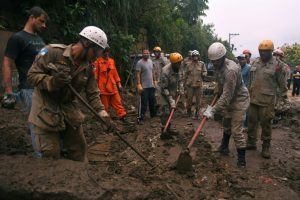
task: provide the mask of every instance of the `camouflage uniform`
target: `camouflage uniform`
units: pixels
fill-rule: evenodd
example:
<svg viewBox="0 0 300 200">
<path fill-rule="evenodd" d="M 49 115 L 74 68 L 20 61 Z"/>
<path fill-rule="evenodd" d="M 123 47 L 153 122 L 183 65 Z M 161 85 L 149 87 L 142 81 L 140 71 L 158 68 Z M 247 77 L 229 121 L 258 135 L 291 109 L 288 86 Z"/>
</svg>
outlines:
<svg viewBox="0 0 300 200">
<path fill-rule="evenodd" d="M 178 73 L 174 72 L 170 63 L 163 68 L 160 81 L 159 84 L 161 92 L 160 104 L 161 106 L 161 118 L 160 116 L 162 128 L 166 123 L 170 112 L 170 110 L 169 105 L 171 101 L 176 99 L 178 94 L 178 90 L 182 92 L 184 90 L 183 85 L 183 76 L 180 69 Z M 167 128 L 170 129 L 170 126 Z"/>
<path fill-rule="evenodd" d="M 282 99 L 281 97 L 281 93 L 280 88 L 277 88 L 276 95 L 276 99 L 275 108 L 276 114 L 279 114 L 285 112 L 291 108 L 291 103 L 287 100 L 289 99 Z M 287 64 L 283 62 L 284 66 L 284 70 L 283 70 L 286 82 L 287 85 L 288 83 L 288 79 L 289 79 L 291 74 L 290 69 L 290 68 Z"/>
<path fill-rule="evenodd" d="M 187 102 L 187 88 L 185 84 L 185 80 L 184 82 L 186 75 L 187 65 L 191 63 L 192 61 L 193 60 L 188 57 L 186 57 L 183 61 L 180 68 L 180 73 L 182 77 L 183 81 L 184 94 L 185 95 L 181 97 L 179 101 L 177 106 L 177 110 L 178 110 L 183 114 L 185 114 L 186 110 Z"/>
<path fill-rule="evenodd" d="M 248 136 L 247 145 L 256 147 L 257 134 L 257 130 L 259 122 L 260 122 L 262 128 L 261 139 L 266 145 L 270 146 L 271 134 L 271 121 L 274 117 L 274 106 L 275 102 L 276 90 L 278 88 L 280 89 L 279 98 L 281 98 L 286 95 L 287 89 L 286 84 L 286 80 L 284 70 L 284 63 L 278 60 L 274 56 L 266 63 L 262 62 L 260 58 L 257 58 L 253 63 L 250 72 L 250 94 L 251 100 L 250 102 L 249 115 Z"/>
<path fill-rule="evenodd" d="M 200 101 L 202 94 L 202 89 L 203 77 L 207 75 L 207 72 L 205 64 L 201 61 L 194 61 L 187 64 L 186 68 L 186 72 L 185 77 L 184 75 L 185 80 L 184 82 L 186 87 L 187 93 L 187 106 L 188 114 L 192 113 L 191 112 L 191 108 L 193 103 L 193 99 L 195 96 L 196 100 L 196 115 L 198 118 L 198 114 L 200 107 Z"/>
<path fill-rule="evenodd" d="M 67 46 L 59 44 L 47 46 L 41 50 L 28 73 L 28 82 L 34 86 L 34 90 L 32 100 L 32 108 L 29 116 L 29 120 L 34 126 L 33 130 L 34 140 L 36 144 L 36 151 L 42 157 L 49 157 L 60 158 L 60 142 L 63 142 L 63 147 L 67 149 L 67 157 L 73 160 L 80 161 L 87 161 L 87 146 L 83 131 L 82 124 L 84 120 L 84 116 L 80 109 L 76 98 L 66 85 L 61 88 L 55 88 L 53 81 L 53 75 L 59 71 L 65 69 L 70 69 L 70 74 L 72 78 L 71 85 L 79 92 L 84 91 L 88 102 L 98 112 L 105 109 L 99 98 L 99 90 L 97 86 L 97 82 L 93 74 L 91 65 L 87 62 L 78 66 L 73 64 L 73 60 L 71 56 L 71 45 Z"/>
<path fill-rule="evenodd" d="M 162 71 L 162 69 L 166 64 L 167 62 L 161 57 L 157 59 L 155 58 L 152 59 L 153 65 L 153 79 L 154 83 L 158 84 L 159 83 Z M 157 103 L 156 105 L 157 107 L 157 113 L 160 105 L 159 104 L 160 100 L 159 102 L 159 98 L 160 94 L 159 96 L 160 91 L 158 85 L 155 85 L 155 95 Z"/>
<path fill-rule="evenodd" d="M 158 83 L 160 81 L 161 71 L 162 73 L 162 68 L 166 65 L 166 61 L 161 57 L 160 58 L 156 59 L 158 58 L 154 58 L 152 59 L 153 65 L 153 80 Z"/>
<path fill-rule="evenodd" d="M 220 111 L 225 110 L 225 114 L 223 123 L 224 129 L 224 134 L 232 135 L 234 139 L 235 143 L 237 149 L 242 149 L 246 147 L 246 143 L 245 138 L 242 131 L 243 129 L 243 119 L 246 111 L 249 105 L 249 94 L 247 89 L 243 82 L 240 67 L 236 63 L 229 59 L 225 59 L 224 65 L 220 68 L 215 68 L 215 75 L 217 83 L 216 90 L 220 97 L 214 107 L 216 112 Z"/>
</svg>

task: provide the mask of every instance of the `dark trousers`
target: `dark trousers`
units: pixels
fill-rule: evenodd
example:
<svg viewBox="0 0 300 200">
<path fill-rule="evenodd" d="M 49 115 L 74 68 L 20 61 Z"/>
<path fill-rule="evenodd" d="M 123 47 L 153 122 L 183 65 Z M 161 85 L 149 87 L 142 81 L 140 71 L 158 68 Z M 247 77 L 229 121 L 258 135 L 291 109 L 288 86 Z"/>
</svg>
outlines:
<svg viewBox="0 0 300 200">
<path fill-rule="evenodd" d="M 142 92 L 140 102 L 139 115 L 138 117 L 143 120 L 146 112 L 147 111 L 147 107 L 149 104 L 150 116 L 153 117 L 156 115 L 156 104 L 155 92 L 155 88 L 144 88 Z"/>
<path fill-rule="evenodd" d="M 292 93 L 293 97 L 295 94 L 298 95 L 299 95 L 300 89 L 300 79 L 294 79 L 293 82 L 293 89 Z"/>
</svg>

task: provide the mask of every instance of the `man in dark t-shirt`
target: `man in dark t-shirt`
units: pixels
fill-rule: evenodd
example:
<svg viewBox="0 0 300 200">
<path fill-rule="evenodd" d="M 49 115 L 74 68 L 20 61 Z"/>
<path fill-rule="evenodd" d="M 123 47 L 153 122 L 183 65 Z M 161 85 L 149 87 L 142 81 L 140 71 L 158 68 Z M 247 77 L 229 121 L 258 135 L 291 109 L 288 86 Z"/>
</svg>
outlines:
<svg viewBox="0 0 300 200">
<path fill-rule="evenodd" d="M 9 39 L 6 48 L 2 66 L 3 77 L 5 92 L 4 97 L 2 102 L 2 106 L 6 108 L 14 108 L 16 101 L 14 96 L 12 93 L 12 72 L 13 64 L 15 63 L 19 76 L 19 82 L 20 98 L 24 106 L 24 111 L 29 113 L 31 106 L 31 99 L 33 87 L 28 84 L 27 79 L 27 73 L 29 69 L 34 61 L 35 57 L 39 51 L 45 44 L 42 39 L 38 34 L 44 29 L 46 28 L 46 21 L 48 20 L 48 16 L 46 12 L 41 8 L 35 6 L 28 11 L 28 19 L 24 27 L 24 29 L 12 35 Z"/>
</svg>

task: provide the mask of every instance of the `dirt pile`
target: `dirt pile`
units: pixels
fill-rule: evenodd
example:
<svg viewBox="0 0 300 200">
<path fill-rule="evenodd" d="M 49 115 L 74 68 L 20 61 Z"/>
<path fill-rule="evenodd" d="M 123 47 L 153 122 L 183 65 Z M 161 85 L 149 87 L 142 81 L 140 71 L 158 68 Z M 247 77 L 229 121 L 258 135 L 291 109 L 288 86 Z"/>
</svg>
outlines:
<svg viewBox="0 0 300 200">
<path fill-rule="evenodd" d="M 157 167 L 153 170 L 129 148 L 112 133 L 108 134 L 104 133 L 99 123 L 87 112 L 87 117 L 84 128 L 88 144 L 88 151 L 89 163 L 81 163 L 63 159 L 58 160 L 34 158 L 32 151 L 30 137 L 26 127 L 26 117 L 17 110 L 10 111 L 1 108 L 0 127 L 0 199 L 115 199 L 222 199 L 261 199 L 268 199 L 272 193 L 265 192 L 288 187 L 287 181 L 281 181 L 286 185 L 282 188 L 281 182 L 273 179 L 271 183 L 268 178 L 272 176 L 268 174 L 262 176 L 250 170 L 240 170 L 235 167 L 235 161 L 228 161 L 215 152 L 211 142 L 201 135 L 197 140 L 191 152 L 193 159 L 193 172 L 185 174 L 178 173 L 175 168 L 175 163 L 181 151 L 188 143 L 199 121 L 176 115 L 173 123 L 181 134 L 172 141 L 161 141 L 159 137 L 161 129 L 159 123 L 159 118 L 146 119 L 145 125 L 137 126 L 136 131 L 120 124 L 118 128 L 125 129 L 130 133 L 122 135 L 148 159 Z M 272 173 L 279 177 L 286 177 L 287 171 L 291 169 L 286 166 L 282 170 L 278 165 L 274 165 Z M 299 187 L 295 185 L 299 179 L 297 170 L 290 173 L 296 180 L 290 183 L 295 191 L 299 191 Z M 206 132 L 212 133 L 217 129 L 209 130 L 213 126 L 221 126 L 216 122 L 208 122 Z M 137 100 L 133 98 L 126 105 L 136 107 Z M 134 122 L 137 116 L 130 114 L 129 119 Z"/>
</svg>

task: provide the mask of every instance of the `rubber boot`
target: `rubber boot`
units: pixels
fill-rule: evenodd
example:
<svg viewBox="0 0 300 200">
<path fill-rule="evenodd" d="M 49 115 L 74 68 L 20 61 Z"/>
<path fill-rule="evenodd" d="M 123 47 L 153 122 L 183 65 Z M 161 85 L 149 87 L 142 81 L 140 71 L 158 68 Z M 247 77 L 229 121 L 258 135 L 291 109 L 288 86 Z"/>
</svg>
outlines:
<svg viewBox="0 0 300 200">
<path fill-rule="evenodd" d="M 188 118 L 189 117 L 193 116 L 192 115 L 191 108 L 188 108 L 187 111 Z"/>
<path fill-rule="evenodd" d="M 237 166 L 240 168 L 244 168 L 246 167 L 246 163 L 245 156 L 246 152 L 245 149 L 237 149 L 237 154 L 238 152 L 237 157 Z"/>
<path fill-rule="evenodd" d="M 256 150 L 257 149 L 256 142 L 255 141 L 248 138 L 246 148 L 246 150 Z"/>
<path fill-rule="evenodd" d="M 264 140 L 262 145 L 262 149 L 261 156 L 266 159 L 270 159 L 271 158 L 270 151 L 270 141 L 266 140 Z"/>
<path fill-rule="evenodd" d="M 218 149 L 219 152 L 223 155 L 227 155 L 229 154 L 229 150 L 228 145 L 229 145 L 230 137 L 231 135 L 223 133 L 223 136 L 221 144 Z"/>
<path fill-rule="evenodd" d="M 196 110 L 195 114 L 193 118 L 194 119 L 198 119 L 198 113 L 200 113 Z"/>
</svg>

